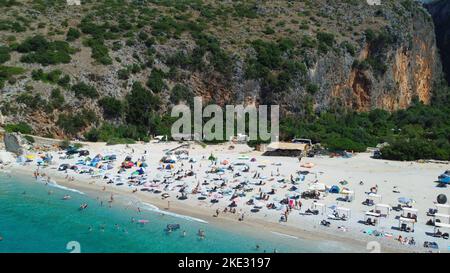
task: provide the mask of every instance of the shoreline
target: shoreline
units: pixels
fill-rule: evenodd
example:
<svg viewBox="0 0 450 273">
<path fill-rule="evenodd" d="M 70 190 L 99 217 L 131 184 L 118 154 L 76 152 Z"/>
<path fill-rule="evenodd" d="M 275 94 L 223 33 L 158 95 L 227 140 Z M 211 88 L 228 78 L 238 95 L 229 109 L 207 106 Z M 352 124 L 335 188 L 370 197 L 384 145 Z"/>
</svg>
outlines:
<svg viewBox="0 0 450 273">
<path fill-rule="evenodd" d="M 238 216 L 233 214 L 222 214 L 218 217 L 213 216 L 215 208 L 206 208 L 192 205 L 172 198 L 169 200 L 163 200 L 155 195 L 138 191 L 134 193 L 114 186 L 104 185 L 97 183 L 99 179 L 84 177 L 78 177 L 73 181 L 66 180 L 64 175 L 56 170 L 51 168 L 46 168 L 41 171 L 51 176 L 51 180 L 64 187 L 82 192 L 90 196 L 99 194 L 106 195 L 113 194 L 117 196 L 125 197 L 129 200 L 136 200 L 143 204 L 147 203 L 158 208 L 163 213 L 174 213 L 182 217 L 185 216 L 189 217 L 193 220 L 205 224 L 209 224 L 234 232 L 241 232 L 262 235 L 269 233 L 274 235 L 297 239 L 306 240 L 310 242 L 325 242 L 343 244 L 354 250 L 361 249 L 354 252 L 369 252 L 366 247 L 368 242 L 373 241 L 378 241 L 382 246 L 383 252 L 391 253 L 412 252 L 417 252 L 406 246 L 401 245 L 397 246 L 387 244 L 373 237 L 367 237 L 367 241 L 361 238 L 356 239 L 353 233 L 341 233 L 337 235 L 319 227 L 314 230 L 310 230 L 279 223 L 268 220 L 262 220 L 255 217 L 248 217 L 247 221 L 238 221 Z M 11 171 L 10 175 L 22 175 L 27 176 L 33 179 L 33 174 L 34 170 L 26 166 L 20 166 L 14 165 L 7 168 Z M 167 201 L 170 201 L 170 209 L 167 208 Z"/>
</svg>

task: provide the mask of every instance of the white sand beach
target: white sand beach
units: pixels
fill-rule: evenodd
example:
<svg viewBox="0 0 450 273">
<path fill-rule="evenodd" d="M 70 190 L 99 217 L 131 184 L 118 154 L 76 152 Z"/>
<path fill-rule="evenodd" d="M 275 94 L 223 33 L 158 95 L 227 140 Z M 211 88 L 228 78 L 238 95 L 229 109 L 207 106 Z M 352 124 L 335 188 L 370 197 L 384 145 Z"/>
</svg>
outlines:
<svg viewBox="0 0 450 273">
<path fill-rule="evenodd" d="M 108 163 L 104 159 L 95 167 L 82 165 L 90 162 L 80 162 L 87 157 L 74 156 L 66 158 L 64 151 L 48 152 L 53 158 L 50 165 L 38 169 L 40 176 L 44 173 L 59 184 L 76 189 L 86 189 L 116 195 L 132 195 L 142 201 L 156 206 L 162 210 L 190 216 L 233 229 L 250 226 L 259 232 L 271 232 L 278 235 L 315 240 L 326 240 L 344 242 L 360 247 L 360 252 L 369 252 L 366 246 L 369 241 L 380 242 L 382 252 L 449 252 L 450 240 L 430 236 L 435 227 L 425 224 L 431 217 L 426 215 L 429 208 L 434 208 L 438 194 L 448 194 L 448 188 L 437 187 L 436 178 L 450 167 L 449 163 L 398 162 L 372 159 L 369 153 L 354 154 L 351 158 L 335 158 L 325 157 L 303 158 L 301 162 L 296 158 L 286 157 L 267 157 L 245 145 L 234 144 L 234 149 L 230 149 L 230 144 L 212 145 L 204 147 L 194 143 L 173 152 L 172 157 L 175 163 L 163 164 L 160 160 L 169 150 L 181 145 L 175 142 L 108 146 L 104 143 L 83 143 L 83 150 L 89 150 L 91 160 L 98 154 L 103 158 L 108 155 L 115 155 L 117 159 Z M 372 217 L 379 219 L 377 225 L 371 226 L 363 224 L 366 212 L 377 207 L 362 205 L 371 190 L 378 192 L 373 199 L 375 203 L 398 207 L 400 197 L 411 199 L 412 211 L 417 210 L 417 221 L 414 225 L 414 232 L 400 231 L 398 217 L 409 210 L 391 211 L 387 217 Z M 2 167 L 2 171 L 20 172 L 32 176 L 37 169 L 38 152 L 29 151 L 29 162 L 12 163 Z M 132 174 L 141 168 L 134 165 L 118 174 L 122 163 L 128 155 L 132 163 L 144 163 L 143 174 Z M 324 184 L 327 190 L 321 191 L 318 199 L 306 199 L 299 196 L 313 188 L 320 189 Z M 60 164 L 78 165 L 77 170 L 57 171 Z M 354 192 L 353 202 L 337 201 L 346 196 L 343 192 Z M 425 241 L 436 242 L 439 246 L 439 250 L 422 247 Z M 318 215 L 305 215 L 308 209 L 319 211 Z M 346 220 L 336 220 L 333 211 L 339 216 L 346 215 Z M 338 193 L 327 192 L 334 185 L 338 186 Z M 400 236 L 409 239 L 402 243 L 396 239 Z M 321 225 L 322 220 L 329 221 L 330 227 Z M 208 160 L 212 154 L 217 160 Z M 412 237 L 415 245 L 408 243 Z M 450 231 L 442 228 L 443 233 Z M 288 202 L 284 206 L 279 202 Z M 254 203 L 247 203 L 251 198 Z M 301 202 L 301 209 L 296 200 Z"/>
</svg>

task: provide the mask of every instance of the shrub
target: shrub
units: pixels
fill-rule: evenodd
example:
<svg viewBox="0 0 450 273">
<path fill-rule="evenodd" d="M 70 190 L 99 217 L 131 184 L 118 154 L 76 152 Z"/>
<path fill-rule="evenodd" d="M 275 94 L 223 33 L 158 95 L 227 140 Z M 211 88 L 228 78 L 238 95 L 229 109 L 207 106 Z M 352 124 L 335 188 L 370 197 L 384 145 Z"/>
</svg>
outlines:
<svg viewBox="0 0 450 273">
<path fill-rule="evenodd" d="M 105 117 L 110 118 L 117 118 L 122 116 L 123 110 L 123 105 L 121 101 L 113 97 L 105 97 L 99 100 L 99 105 L 102 107 Z"/>
<path fill-rule="evenodd" d="M 17 51 L 22 53 L 27 53 L 20 58 L 21 62 L 30 63 L 39 63 L 43 65 L 50 65 L 62 63 L 69 63 L 71 60 L 70 54 L 73 54 L 75 51 L 71 48 L 67 42 L 63 41 L 55 41 L 51 42 L 46 39 L 40 35 L 36 35 L 28 38 L 23 42 L 17 46 Z"/>
<path fill-rule="evenodd" d="M 82 112 L 75 114 L 60 114 L 56 123 L 66 134 L 72 135 L 76 135 L 82 131 L 86 126 L 92 123 L 97 119 L 94 112 L 89 110 L 83 109 Z"/>
<path fill-rule="evenodd" d="M 11 56 L 10 55 L 10 49 L 8 47 L 4 46 L 0 46 L 0 64 L 2 64 L 10 60 Z"/>
<path fill-rule="evenodd" d="M 78 29 L 73 28 L 69 28 L 69 29 L 66 36 L 66 40 L 69 41 L 74 41 L 80 37 L 81 35 L 81 34 L 78 30 Z"/>
<path fill-rule="evenodd" d="M 102 39 L 90 38 L 84 43 L 91 48 L 92 52 L 92 58 L 93 58 L 100 63 L 104 65 L 107 65 L 112 64 L 112 60 L 110 56 L 109 55 L 109 51 L 107 47 L 104 44 Z"/>
<path fill-rule="evenodd" d="M 61 109 L 63 106 L 65 102 L 65 99 L 63 95 L 59 89 L 54 89 L 51 91 L 50 100 L 50 105 L 55 109 Z"/>
<path fill-rule="evenodd" d="M 153 92 L 158 93 L 162 91 L 166 88 L 166 86 L 164 82 L 164 78 L 165 76 L 164 72 L 158 69 L 153 69 L 148 79 L 147 84 L 147 85 Z"/>
<path fill-rule="evenodd" d="M 12 124 L 6 124 L 5 127 L 5 131 L 8 132 L 18 132 L 24 134 L 31 134 L 33 130 L 32 129 L 30 125 L 24 122 L 18 122 L 20 123 Z"/>
<path fill-rule="evenodd" d="M 172 88 L 170 96 L 170 101 L 174 104 L 179 104 L 181 100 L 182 101 L 186 102 L 188 105 L 192 105 L 193 101 L 194 94 L 193 93 L 187 86 L 181 84 L 177 84 Z"/>
<path fill-rule="evenodd" d="M 72 86 L 71 90 L 74 92 L 76 97 L 80 99 L 83 98 L 97 98 L 99 95 L 95 87 L 89 85 L 83 82 L 80 82 Z"/>
</svg>

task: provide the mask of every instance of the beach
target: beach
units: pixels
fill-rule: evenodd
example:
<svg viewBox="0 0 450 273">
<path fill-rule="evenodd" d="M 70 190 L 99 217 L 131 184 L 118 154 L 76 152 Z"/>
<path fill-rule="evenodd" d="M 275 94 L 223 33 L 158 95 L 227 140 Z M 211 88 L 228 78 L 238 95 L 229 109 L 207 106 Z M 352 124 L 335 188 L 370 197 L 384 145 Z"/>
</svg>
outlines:
<svg viewBox="0 0 450 273">
<path fill-rule="evenodd" d="M 354 154 L 350 158 L 322 156 L 299 159 L 290 157 L 267 157 L 244 144 L 226 144 L 202 146 L 195 143 L 173 150 L 173 163 L 162 163 L 161 159 L 172 149 L 179 147 L 181 143 L 171 142 L 108 146 L 104 143 L 83 143 L 83 150 L 88 150 L 92 159 L 97 155 L 114 155 L 118 158 L 110 163 L 112 168 L 102 171 L 90 166 L 95 172 L 81 174 L 73 170 L 57 171 L 61 164 L 77 165 L 82 157 L 65 158 L 63 151 L 48 152 L 53 158 L 50 165 L 38 168 L 35 160 L 23 163 L 10 163 L 2 169 L 31 177 L 37 171 L 45 176 L 38 179 L 49 179 L 64 187 L 97 193 L 107 200 L 109 196 L 127 196 L 138 200 L 137 209 L 145 209 L 146 203 L 156 207 L 163 213 L 174 213 L 191 217 L 203 222 L 218 225 L 235 232 L 242 230 L 259 233 L 270 233 L 277 236 L 294 239 L 298 238 L 320 242 L 326 241 L 347 244 L 355 252 L 371 252 L 367 247 L 368 242 L 376 241 L 381 245 L 381 252 L 427 252 L 431 250 L 422 246 L 425 241 L 436 241 L 439 245 L 439 251 L 448 252 L 448 240 L 427 235 L 434 228 L 425 224 L 429 218 L 426 214 L 429 208 L 433 208 L 437 195 L 448 193 L 448 189 L 436 187 L 437 176 L 449 168 L 448 164 L 409 162 L 398 162 L 372 159 L 369 153 Z M 380 200 L 375 202 L 396 207 L 401 196 L 414 200 L 413 208 L 417 209 L 417 222 L 414 226 L 414 232 L 404 232 L 397 230 L 400 222 L 396 218 L 402 212 L 391 211 L 389 216 L 381 218 L 377 226 L 368 226 L 363 224 L 365 212 L 373 208 L 362 204 L 371 188 L 376 188 Z M 324 184 L 328 190 L 334 185 L 351 190 L 354 194 L 352 202 L 338 201 L 342 194 L 334 194 L 325 190 L 317 200 L 292 197 L 307 191 L 311 185 Z M 123 171 L 119 182 L 117 174 L 126 156 L 130 156 L 132 162 L 146 162 L 144 173 L 136 176 L 132 181 L 139 180 L 142 184 L 128 184 L 130 175 L 140 169 L 137 165 Z M 286 198 L 300 200 L 301 208 L 296 204 L 285 214 L 286 208 L 270 209 L 265 206 L 278 202 Z M 347 221 L 327 219 L 337 207 L 346 209 L 349 213 Z M 314 201 L 324 205 L 325 209 L 317 215 L 305 215 L 306 210 L 313 207 Z M 395 239 L 399 236 L 413 238 L 416 244 L 401 243 Z M 232 189 L 246 181 L 245 190 Z M 267 195 L 269 200 L 257 200 L 259 195 Z M 328 228 L 320 223 L 325 219 L 331 224 Z M 28 151 L 29 155 L 39 156 L 38 152 Z M 382 236 L 373 236 L 373 230 L 380 232 Z M 240 170 L 248 165 L 249 171 Z M 177 150 L 186 152 L 175 155 Z M 236 213 L 229 212 L 234 206 Z M 251 199 L 255 200 L 253 204 L 247 203 Z M 184 194 L 179 193 L 182 187 Z"/>
</svg>

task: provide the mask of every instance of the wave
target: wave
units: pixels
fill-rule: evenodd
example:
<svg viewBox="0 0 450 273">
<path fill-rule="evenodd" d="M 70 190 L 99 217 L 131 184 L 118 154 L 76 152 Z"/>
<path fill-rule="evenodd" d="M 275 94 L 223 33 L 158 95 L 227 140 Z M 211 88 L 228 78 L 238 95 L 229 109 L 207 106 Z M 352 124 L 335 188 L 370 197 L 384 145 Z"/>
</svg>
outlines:
<svg viewBox="0 0 450 273">
<path fill-rule="evenodd" d="M 148 203 L 142 202 L 141 204 L 145 205 L 142 207 L 147 210 L 163 214 L 178 218 L 184 219 L 185 220 L 198 222 L 207 224 L 208 222 L 204 220 L 197 218 L 196 218 L 189 216 L 179 214 L 162 210 L 156 206 Z"/>
<path fill-rule="evenodd" d="M 39 182 L 43 183 L 47 183 L 47 185 L 53 187 L 68 191 L 77 193 L 83 195 L 85 195 L 85 193 L 76 189 L 75 189 L 60 185 L 54 181 L 52 179 L 48 184 L 47 182 L 49 181 L 42 179 L 38 179 Z"/>
<path fill-rule="evenodd" d="M 298 239 L 298 237 L 286 234 L 273 231 L 271 231 L 271 233 L 281 236 L 291 238 Z"/>
</svg>

